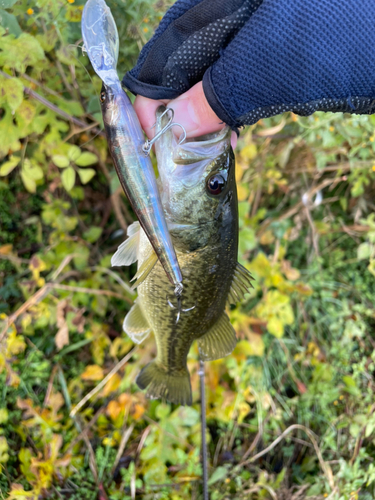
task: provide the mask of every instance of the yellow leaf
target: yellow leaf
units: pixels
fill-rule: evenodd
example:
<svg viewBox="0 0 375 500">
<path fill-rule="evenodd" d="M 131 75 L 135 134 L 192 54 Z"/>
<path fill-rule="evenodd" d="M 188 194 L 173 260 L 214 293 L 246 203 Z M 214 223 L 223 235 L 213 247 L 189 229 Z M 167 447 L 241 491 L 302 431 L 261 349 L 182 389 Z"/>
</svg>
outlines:
<svg viewBox="0 0 375 500">
<path fill-rule="evenodd" d="M 116 420 L 123 408 L 116 400 L 112 400 L 114 401 L 110 401 L 107 407 L 107 413 L 110 417 L 112 420 Z"/>
<path fill-rule="evenodd" d="M 247 403 L 243 401 L 239 403 L 238 408 L 238 422 L 241 423 L 242 423 L 245 417 L 250 413 L 251 409 L 250 405 Z"/>
<path fill-rule="evenodd" d="M 233 352 L 233 356 L 238 360 L 244 360 L 250 356 L 262 356 L 264 352 L 264 343 L 261 335 L 256 334 L 251 332 L 247 332 L 246 334 L 249 338 L 249 340 L 242 340 L 238 342 Z"/>
<path fill-rule="evenodd" d="M 282 321 L 281 321 L 275 317 L 273 317 L 268 321 L 267 326 L 267 328 L 269 332 L 275 336 L 275 337 L 280 338 L 283 336 L 284 331 L 284 327 Z"/>
<path fill-rule="evenodd" d="M 7 255 L 11 254 L 13 246 L 11 245 L 13 244 L 7 244 L 0 247 L 0 254 L 3 255 Z"/>
<path fill-rule="evenodd" d="M 113 392 L 115 392 L 118 388 L 120 384 L 122 379 L 121 378 L 118 374 L 114 374 L 108 381 L 105 386 L 102 392 L 102 397 L 106 397 Z"/>
<path fill-rule="evenodd" d="M 257 156 L 257 149 L 255 144 L 254 143 L 250 143 L 244 147 L 240 152 L 240 156 L 245 160 L 249 161 L 253 159 Z"/>
<path fill-rule="evenodd" d="M 22 485 L 20 484 L 12 483 L 12 488 L 8 497 L 7 496 L 8 500 L 35 500 L 35 492 L 31 491 L 25 491 Z"/>
<path fill-rule="evenodd" d="M 1 167 L 0 168 L 0 176 L 7 176 L 10 172 L 14 171 L 13 170 L 18 164 L 20 160 L 20 158 L 12 155 L 9 160 L 9 161 L 3 163 Z"/>
<path fill-rule="evenodd" d="M 7 409 L 3 408 L 0 408 L 0 425 L 6 423 L 8 420 L 8 413 Z"/>
<path fill-rule="evenodd" d="M 261 236 L 259 240 L 262 245 L 268 245 L 274 242 L 275 238 L 275 237 L 271 230 L 266 230 Z"/>
<path fill-rule="evenodd" d="M 34 281 L 38 281 L 40 277 L 40 273 L 46 269 L 46 265 L 40 257 L 36 255 L 33 255 L 30 261 L 29 268 L 31 271 L 33 275 Z"/>
<path fill-rule="evenodd" d="M 7 347 L 5 352 L 6 356 L 10 358 L 11 356 L 16 355 L 22 352 L 23 352 L 26 347 L 26 345 L 24 341 L 22 336 L 18 336 L 16 330 L 14 330 L 8 335 L 6 347 L 7 345 Z"/>
<path fill-rule="evenodd" d="M 86 367 L 86 370 L 82 373 L 81 377 L 83 380 L 94 381 L 98 381 L 103 379 L 104 375 L 103 370 L 100 366 L 96 365 L 90 365 Z"/>
<path fill-rule="evenodd" d="M 237 187 L 238 202 L 239 201 L 245 201 L 247 198 L 249 193 L 248 188 L 243 185 L 244 184 L 239 184 Z"/>
<path fill-rule="evenodd" d="M 250 270 L 255 272 L 258 276 L 262 277 L 266 277 L 269 275 L 271 268 L 271 264 L 270 262 L 264 253 L 260 252 L 256 256 L 251 263 Z"/>
<path fill-rule="evenodd" d="M 132 412 L 132 417 L 136 420 L 140 419 L 144 413 L 145 412 L 145 408 L 141 405 L 140 404 L 136 404 L 134 405 L 134 409 Z"/>
<path fill-rule="evenodd" d="M 126 393 L 122 393 L 119 397 L 118 400 L 119 402 L 123 407 L 124 408 L 129 405 L 130 405 L 132 401 L 132 397 L 130 394 Z"/>
<path fill-rule="evenodd" d="M 128 336 L 124 337 L 116 337 L 113 341 L 110 346 L 109 353 L 111 357 L 116 358 L 124 356 L 129 350 L 132 346 L 132 342 Z"/>
<path fill-rule="evenodd" d="M 285 281 L 283 277 L 280 273 L 276 272 L 271 276 L 271 282 L 273 286 L 278 287 Z"/>
<path fill-rule="evenodd" d="M 5 437 L 0 436 L 0 465 L 1 463 L 5 464 L 8 460 L 9 458 L 8 449 L 8 445 L 7 441 Z"/>
<path fill-rule="evenodd" d="M 252 353 L 251 355 L 256 356 L 263 356 L 265 347 L 264 344 L 263 337 L 260 335 L 256 333 L 249 331 L 246 335 L 250 344 Z"/>
<path fill-rule="evenodd" d="M 235 175 L 236 183 L 239 184 L 247 167 L 247 165 L 245 165 L 245 168 L 241 168 L 243 167 L 238 163 L 240 162 L 236 162 L 235 169 Z"/>
</svg>

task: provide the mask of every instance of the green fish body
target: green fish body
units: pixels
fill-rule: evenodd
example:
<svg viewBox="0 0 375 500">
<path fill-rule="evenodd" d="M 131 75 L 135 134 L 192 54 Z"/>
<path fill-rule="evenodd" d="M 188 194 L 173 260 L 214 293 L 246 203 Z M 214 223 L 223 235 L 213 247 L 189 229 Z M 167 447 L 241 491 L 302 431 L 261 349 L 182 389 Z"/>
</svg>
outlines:
<svg viewBox="0 0 375 500">
<path fill-rule="evenodd" d="M 130 229 L 130 238 L 120 246 L 116 256 L 131 252 L 138 257 L 137 287 L 139 296 L 124 321 L 124 330 L 138 344 L 152 331 L 155 337 L 157 348 L 157 355 L 154 361 L 145 366 L 137 378 L 137 384 L 142 389 L 147 389 L 148 398 L 162 398 L 174 403 L 191 404 L 192 399 L 189 373 L 187 367 L 187 356 L 193 341 L 197 340 L 201 359 L 207 361 L 221 358 L 231 353 L 236 344 L 236 334 L 225 311 L 226 303 L 237 303 L 251 286 L 251 275 L 237 262 L 238 242 L 238 217 L 234 154 L 230 145 L 230 128 L 184 145 L 184 151 L 174 146 L 172 133 L 168 132 L 157 142 L 156 151 L 159 168 L 159 189 L 170 232 L 183 278 L 184 286 L 180 315 L 173 289 L 145 234 L 136 225 Z M 157 114 L 158 119 L 165 108 L 160 108 Z M 161 119 L 157 126 L 162 127 L 164 123 Z"/>
</svg>

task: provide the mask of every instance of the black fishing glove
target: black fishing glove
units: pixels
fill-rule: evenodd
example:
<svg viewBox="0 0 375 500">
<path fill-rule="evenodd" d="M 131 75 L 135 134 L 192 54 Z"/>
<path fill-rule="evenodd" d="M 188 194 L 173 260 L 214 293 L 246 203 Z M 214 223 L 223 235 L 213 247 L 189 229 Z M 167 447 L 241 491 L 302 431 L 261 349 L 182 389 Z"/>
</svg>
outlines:
<svg viewBox="0 0 375 500">
<path fill-rule="evenodd" d="M 185 92 L 197 82 L 203 79 L 203 89 L 208 102 L 218 117 L 233 128 L 257 122 L 260 118 L 272 116 L 285 111 L 292 111 L 300 115 L 308 115 L 318 110 L 370 114 L 375 111 L 375 0 L 178 0 L 165 15 L 153 37 L 143 48 L 136 67 L 125 75 L 122 83 L 133 92 L 154 99 L 173 99 Z"/>
</svg>

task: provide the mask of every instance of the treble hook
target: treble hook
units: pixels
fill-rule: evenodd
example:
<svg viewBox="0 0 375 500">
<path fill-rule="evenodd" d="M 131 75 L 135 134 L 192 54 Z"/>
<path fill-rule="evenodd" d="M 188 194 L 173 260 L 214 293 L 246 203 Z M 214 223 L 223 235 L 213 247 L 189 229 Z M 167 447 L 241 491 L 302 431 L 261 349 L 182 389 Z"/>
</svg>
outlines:
<svg viewBox="0 0 375 500">
<path fill-rule="evenodd" d="M 184 127 L 180 123 L 173 122 L 174 114 L 174 110 L 171 108 L 166 108 L 166 109 L 159 118 L 159 120 L 166 114 L 171 111 L 171 116 L 167 124 L 155 135 L 153 139 L 149 140 L 147 139 L 143 145 L 142 149 L 146 156 L 148 156 L 154 143 L 167 131 L 174 126 L 178 126 L 182 128 L 183 132 L 183 136 L 182 139 L 180 138 L 178 145 L 181 145 L 185 140 L 187 135 Z M 156 122 L 155 124 L 150 128 L 154 128 L 156 126 Z"/>
<path fill-rule="evenodd" d="M 167 302 L 169 306 L 173 309 L 177 309 L 177 311 L 176 324 L 177 324 L 180 318 L 181 313 L 185 313 L 195 309 L 196 305 L 196 304 L 192 307 L 185 309 L 182 308 L 182 293 L 183 287 L 182 289 L 182 284 L 178 284 L 175 289 L 174 292 L 175 295 L 177 300 L 177 307 L 174 306 L 171 302 L 167 295 Z"/>
</svg>

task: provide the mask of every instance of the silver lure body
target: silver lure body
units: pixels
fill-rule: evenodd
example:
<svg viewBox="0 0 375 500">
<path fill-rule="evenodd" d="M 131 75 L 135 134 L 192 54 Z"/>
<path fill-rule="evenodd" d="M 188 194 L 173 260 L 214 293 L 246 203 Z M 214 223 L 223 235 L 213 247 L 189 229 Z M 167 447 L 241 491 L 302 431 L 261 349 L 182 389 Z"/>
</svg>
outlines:
<svg viewBox="0 0 375 500">
<path fill-rule="evenodd" d="M 174 285 L 176 293 L 181 293 L 182 287 L 182 276 L 169 232 L 156 182 L 156 178 L 150 158 L 143 152 L 144 136 L 138 118 L 128 97 L 122 88 L 116 69 L 119 45 L 117 29 L 112 15 L 104 0 L 88 0 L 83 11 L 82 22 L 82 33 L 86 50 L 94 69 L 103 82 L 101 97 L 101 104 L 104 124 L 110 151 L 121 184 L 151 244 L 167 275 L 170 282 Z"/>
</svg>

